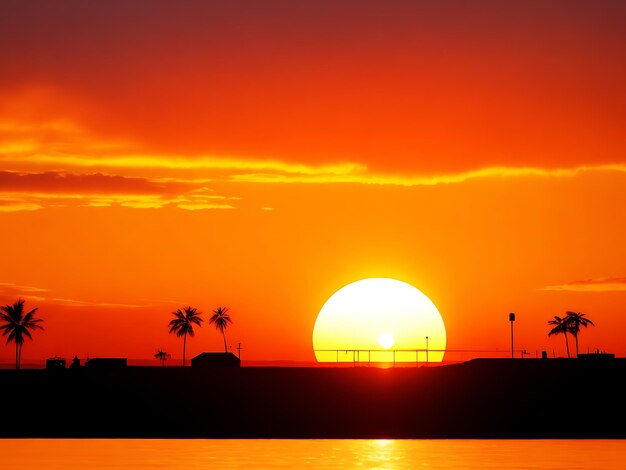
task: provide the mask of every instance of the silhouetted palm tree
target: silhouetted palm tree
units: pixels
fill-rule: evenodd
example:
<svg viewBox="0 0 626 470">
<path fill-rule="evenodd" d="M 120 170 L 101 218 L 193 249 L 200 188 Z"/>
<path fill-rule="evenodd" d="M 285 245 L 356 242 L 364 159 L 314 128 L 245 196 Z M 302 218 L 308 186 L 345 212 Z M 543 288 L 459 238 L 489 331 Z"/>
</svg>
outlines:
<svg viewBox="0 0 626 470">
<path fill-rule="evenodd" d="M 218 307 L 213 313 L 209 321 L 210 324 L 214 324 L 217 330 L 220 331 L 223 336 L 225 352 L 228 352 L 227 344 L 225 336 L 225 331 L 227 328 L 229 323 L 232 324 L 232 321 L 229 314 L 227 312 L 230 310 L 226 307 Z"/>
<path fill-rule="evenodd" d="M 570 354 L 568 340 L 567 335 L 569 328 L 566 319 L 558 316 L 555 316 L 553 320 L 548 321 L 548 324 L 555 326 L 549 331 L 548 336 L 560 334 L 564 334 L 565 338 L 566 345 L 568 358 L 571 358 Z"/>
<path fill-rule="evenodd" d="M 20 369 L 22 347 L 26 337 L 32 340 L 32 336 L 29 330 L 42 329 L 44 328 L 39 324 L 44 320 L 35 318 L 35 314 L 39 308 L 35 308 L 24 315 L 24 300 L 19 299 L 17 302 L 0 307 L 0 320 L 5 323 L 0 326 L 3 336 L 8 336 L 6 343 L 14 342 L 16 347 L 16 369 Z"/>
<path fill-rule="evenodd" d="M 568 311 L 567 310 L 565 319 L 564 319 L 567 324 L 569 332 L 574 336 L 576 345 L 576 356 L 578 357 L 579 352 L 578 335 L 580 331 L 581 326 L 586 328 L 590 325 L 595 327 L 595 325 L 590 319 L 586 318 L 586 314 L 578 312 Z"/>
<path fill-rule="evenodd" d="M 174 333 L 179 337 L 184 336 L 183 355 L 183 367 L 185 366 L 186 352 L 186 343 L 187 335 L 194 337 L 194 332 L 193 325 L 200 327 L 203 320 L 200 315 L 203 314 L 195 308 L 189 306 L 171 313 L 176 317 L 168 323 L 170 328 L 169 334 Z"/>
<path fill-rule="evenodd" d="M 162 367 L 164 367 L 166 361 L 171 358 L 171 354 L 168 353 L 158 348 L 157 352 L 154 357 L 161 361 Z"/>
</svg>

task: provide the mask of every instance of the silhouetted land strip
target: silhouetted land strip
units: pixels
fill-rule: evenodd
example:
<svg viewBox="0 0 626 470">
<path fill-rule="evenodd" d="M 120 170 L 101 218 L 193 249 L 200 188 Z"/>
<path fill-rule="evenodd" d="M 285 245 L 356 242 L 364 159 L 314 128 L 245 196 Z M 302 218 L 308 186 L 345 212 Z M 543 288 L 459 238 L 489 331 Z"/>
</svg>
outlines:
<svg viewBox="0 0 626 470">
<path fill-rule="evenodd" d="M 626 438 L 626 359 L 599 362 L 570 360 L 498 360 L 488 359 L 441 367 L 384 369 L 288 368 L 197 369 L 132 367 L 115 370 L 86 369 L 53 371 L 37 370 L 0 371 L 0 394 L 5 404 L 0 435 L 17 437 L 284 438 Z"/>
</svg>

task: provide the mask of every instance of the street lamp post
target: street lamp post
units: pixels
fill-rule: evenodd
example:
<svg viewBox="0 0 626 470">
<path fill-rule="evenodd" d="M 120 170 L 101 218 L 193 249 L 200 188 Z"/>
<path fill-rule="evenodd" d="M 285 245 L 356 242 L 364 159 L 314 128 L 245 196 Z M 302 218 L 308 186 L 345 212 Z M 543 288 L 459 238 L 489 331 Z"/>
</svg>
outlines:
<svg viewBox="0 0 626 470">
<path fill-rule="evenodd" d="M 429 345 L 428 343 L 429 339 L 427 335 L 426 337 L 426 366 L 428 367 L 429 362 L 429 358 L 428 353 Z"/>
<path fill-rule="evenodd" d="M 509 312 L 509 317 L 511 332 L 511 357 L 513 360 L 514 356 L 514 331 L 515 313 L 511 312 L 510 314 Z"/>
</svg>

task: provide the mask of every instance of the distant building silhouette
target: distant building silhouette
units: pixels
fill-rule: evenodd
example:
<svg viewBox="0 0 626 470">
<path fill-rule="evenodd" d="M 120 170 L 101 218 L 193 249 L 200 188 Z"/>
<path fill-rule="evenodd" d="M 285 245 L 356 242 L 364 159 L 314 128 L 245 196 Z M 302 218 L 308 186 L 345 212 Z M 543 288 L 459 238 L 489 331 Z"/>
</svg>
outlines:
<svg viewBox="0 0 626 470">
<path fill-rule="evenodd" d="M 85 364 L 86 367 L 99 368 L 123 368 L 127 367 L 127 358 L 93 358 L 86 361 Z"/>
<path fill-rule="evenodd" d="M 192 367 L 202 368 L 225 367 L 240 367 L 240 360 L 232 353 L 204 352 L 193 358 L 191 362 Z"/>
<path fill-rule="evenodd" d="M 50 370 L 61 369 L 65 369 L 66 365 L 66 359 L 62 358 L 55 356 L 56 357 L 46 359 L 46 369 Z"/>
<path fill-rule="evenodd" d="M 581 353 L 577 356 L 579 360 L 590 361 L 599 361 L 610 360 L 615 359 L 615 355 L 613 354 L 597 351 L 593 353 L 587 353 L 585 354 Z"/>
<path fill-rule="evenodd" d="M 72 360 L 70 365 L 69 368 L 71 369 L 75 369 L 81 367 L 80 360 L 76 355 Z"/>
</svg>

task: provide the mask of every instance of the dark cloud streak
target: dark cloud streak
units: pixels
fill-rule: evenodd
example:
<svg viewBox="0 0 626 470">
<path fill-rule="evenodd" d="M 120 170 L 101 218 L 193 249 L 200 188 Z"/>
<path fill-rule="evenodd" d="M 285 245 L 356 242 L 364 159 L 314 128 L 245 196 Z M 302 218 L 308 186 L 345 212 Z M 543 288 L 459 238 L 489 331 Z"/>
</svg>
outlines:
<svg viewBox="0 0 626 470">
<path fill-rule="evenodd" d="M 35 192 L 61 194 L 165 194 L 192 190 L 192 186 L 186 184 L 173 182 L 169 183 L 156 183 L 144 178 L 128 177 L 98 173 L 88 174 L 79 174 L 52 172 L 36 173 L 20 173 L 4 171 L 0 171 L 0 191 L 5 192 Z"/>
</svg>

